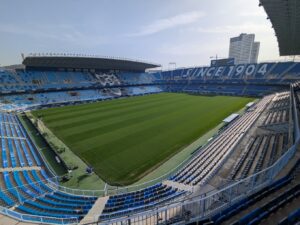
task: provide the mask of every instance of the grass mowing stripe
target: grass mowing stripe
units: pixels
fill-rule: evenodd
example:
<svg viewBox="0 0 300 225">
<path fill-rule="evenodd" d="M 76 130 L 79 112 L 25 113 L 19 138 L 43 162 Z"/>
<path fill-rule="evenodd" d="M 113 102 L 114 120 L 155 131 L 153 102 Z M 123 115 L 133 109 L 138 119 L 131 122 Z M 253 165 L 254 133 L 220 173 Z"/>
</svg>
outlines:
<svg viewBox="0 0 300 225">
<path fill-rule="evenodd" d="M 74 108 L 67 113 L 58 111 L 61 108 L 54 108 L 51 110 L 55 110 L 55 113 L 49 115 L 47 111 L 46 110 L 42 111 L 44 110 L 39 111 L 40 115 L 48 116 L 46 118 L 48 122 L 51 122 L 59 120 L 68 119 L 71 115 L 73 119 L 74 118 L 75 118 L 77 114 L 80 118 L 85 112 L 91 113 L 96 112 L 102 112 L 120 109 L 124 107 L 124 106 L 128 107 L 132 105 L 134 106 L 140 102 L 145 102 L 145 100 L 143 99 L 139 99 L 140 95 L 139 97 L 133 97 L 129 98 L 129 99 L 136 98 L 137 98 L 137 101 L 128 101 L 128 99 L 123 99 L 119 99 L 112 101 L 106 101 L 101 103 L 103 103 L 102 107 L 98 108 L 100 107 L 95 108 L 94 105 L 96 103 L 91 103 L 91 105 L 89 105 L 89 107 L 82 111 L 80 107 L 82 105 L 74 106 L 72 107 L 76 107 L 76 111 L 74 113 Z M 151 99 L 146 103 L 151 103 L 152 101 L 156 101 L 160 99 L 161 98 L 154 98 L 156 99 Z M 113 102 L 118 100 L 119 104 L 113 103 L 115 104 L 110 105 L 109 103 Z"/>
<path fill-rule="evenodd" d="M 121 114 L 125 113 L 131 115 L 135 113 L 139 114 L 143 111 L 147 111 L 149 109 L 147 108 L 155 107 L 158 105 L 160 105 L 165 102 L 167 104 L 172 104 L 182 100 L 179 97 L 178 99 L 174 99 L 170 100 L 165 99 L 164 101 L 151 102 L 151 104 L 150 105 L 147 101 L 146 103 L 148 104 L 137 105 L 130 107 L 122 108 L 118 110 L 110 111 L 103 113 L 99 114 L 99 112 L 95 112 L 89 113 L 86 115 L 79 117 L 75 116 L 77 117 L 70 116 L 68 120 L 57 120 L 56 122 L 52 122 L 48 120 L 44 121 L 48 123 L 50 122 L 53 129 L 58 129 L 56 130 L 62 129 L 66 129 L 71 128 L 75 126 L 85 125 L 89 123 L 94 124 L 95 124 L 95 119 L 97 119 L 97 121 L 105 121 L 109 119 L 119 118 Z M 182 99 L 183 102 L 185 100 L 183 99 Z"/>
<path fill-rule="evenodd" d="M 156 115 L 158 116 L 162 114 L 160 112 L 163 108 L 167 108 L 172 106 L 173 104 L 173 109 L 176 109 L 175 101 L 170 101 L 166 103 L 164 103 L 162 107 L 161 102 L 150 107 L 147 107 L 143 108 L 139 107 L 129 111 L 125 110 L 119 112 L 117 118 L 114 114 L 109 117 L 109 115 L 104 117 L 102 117 L 98 115 L 98 119 L 96 121 L 94 118 L 90 121 L 89 122 L 85 121 L 77 126 L 78 129 L 74 130 L 72 126 L 67 125 L 66 127 L 61 127 L 63 128 L 63 132 L 65 132 L 69 134 L 68 136 L 81 133 L 88 132 L 99 129 L 103 132 L 107 129 L 103 129 L 109 125 L 112 125 L 120 123 L 119 127 L 123 127 L 120 125 L 122 124 L 126 125 L 126 121 L 134 123 L 138 122 L 141 118 L 143 119 L 147 119 L 147 116 L 152 117 Z M 56 127 L 52 127 L 58 132 L 61 130 Z M 158 106 L 160 106 L 160 110 L 156 110 Z M 126 117 L 120 115 L 123 115 L 126 114 Z M 77 125 L 77 122 L 72 123 Z M 177 103 L 181 101 L 176 101 Z"/>
<path fill-rule="evenodd" d="M 58 113 L 66 113 L 64 114 L 71 113 L 71 115 L 74 111 L 74 106 L 70 105 L 72 106 L 67 106 L 55 108 L 40 110 L 38 111 L 41 113 L 50 117 L 53 115 L 55 116 Z M 140 101 L 145 101 L 143 98 L 147 96 L 135 96 L 133 97 L 121 99 L 117 99 L 112 101 L 109 100 L 101 102 L 103 103 L 101 104 L 106 105 L 107 102 L 107 106 L 112 107 L 115 105 L 122 106 L 122 104 L 129 104 L 128 99 L 135 99 L 135 101 L 133 102 L 137 103 Z M 95 107 L 100 102 L 95 102 L 97 103 L 92 103 L 79 105 L 76 111 L 81 111 L 83 112 L 87 110 L 88 111 L 90 110 L 88 109 Z M 163 98 L 167 97 L 165 95 L 164 97 L 157 95 L 155 95 L 155 96 L 152 100 Z"/>
</svg>

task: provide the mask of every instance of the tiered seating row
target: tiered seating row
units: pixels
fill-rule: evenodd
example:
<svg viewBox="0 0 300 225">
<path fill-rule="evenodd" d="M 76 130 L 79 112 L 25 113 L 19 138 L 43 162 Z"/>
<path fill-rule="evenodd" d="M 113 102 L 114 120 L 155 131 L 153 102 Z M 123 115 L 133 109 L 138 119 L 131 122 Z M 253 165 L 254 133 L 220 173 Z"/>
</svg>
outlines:
<svg viewBox="0 0 300 225">
<path fill-rule="evenodd" d="M 298 208 L 298 209 L 290 213 L 287 217 L 282 219 L 278 224 L 279 225 L 287 225 L 294 224 L 300 221 L 300 208 Z"/>
<path fill-rule="evenodd" d="M 244 150 L 241 154 L 240 159 L 236 163 L 233 168 L 230 175 L 229 174 L 229 179 L 242 179 L 250 175 L 258 172 L 267 167 L 271 166 L 287 149 L 287 133 L 268 135 L 259 135 L 251 138 L 248 144 Z"/>
<path fill-rule="evenodd" d="M 271 107 L 269 108 L 269 112 L 263 123 L 263 125 L 267 125 L 279 123 L 285 123 L 289 121 L 289 110 L 290 100 L 290 96 L 289 92 L 281 92 L 283 93 L 276 94 L 276 95 L 273 102 L 272 103 Z"/>
<path fill-rule="evenodd" d="M 78 88 L 91 87 L 95 85 L 108 86 L 116 85 L 121 84 L 117 77 L 113 74 L 100 73 L 98 74 L 93 74 L 85 72 L 71 72 L 49 71 L 21 71 L 5 70 L 0 72 L 0 85 L 0 92 L 14 92 L 18 90 L 37 90 L 41 89 L 46 90 L 61 88 Z"/>
<path fill-rule="evenodd" d="M 2 148 L 2 168 L 13 167 L 36 166 L 42 166 L 41 162 L 37 154 L 30 141 L 26 136 L 26 134 L 22 126 L 20 126 L 15 116 L 11 115 L 9 120 L 2 118 L 8 118 L 7 115 L 3 116 L 3 113 L 0 119 L 0 133 L 1 137 L 0 140 Z"/>
<path fill-rule="evenodd" d="M 280 94 L 279 94 L 274 102 L 270 108 L 270 110 L 273 110 L 279 108 L 284 108 L 289 107 L 290 103 L 290 99 L 289 95 L 290 96 L 288 92 L 284 92 Z"/>
<path fill-rule="evenodd" d="M 297 185 L 289 189 L 280 195 L 280 196 L 276 197 L 265 204 L 261 207 L 255 209 L 243 217 L 238 221 L 235 222 L 234 225 L 243 224 L 257 224 L 261 221 L 266 218 L 273 213 L 277 211 L 277 210 L 293 200 L 299 197 L 300 195 L 300 184 Z"/>
<path fill-rule="evenodd" d="M 266 118 L 264 122 L 264 125 L 267 125 L 279 123 L 285 123 L 289 121 L 289 110 L 285 109 L 281 110 L 278 110 L 269 112 L 269 113 Z"/>
<path fill-rule="evenodd" d="M 300 164 L 300 160 L 298 160 L 295 165 L 291 168 L 286 176 L 278 180 L 273 182 L 259 191 L 255 193 L 250 195 L 225 209 L 219 212 L 213 216 L 207 219 L 198 222 L 198 224 L 223 224 L 223 222 L 236 215 L 240 213 L 263 199 L 268 197 L 274 193 L 277 198 L 277 191 L 284 191 L 286 186 L 290 184 L 293 180 L 298 169 Z M 259 221 L 254 221 L 251 223 L 240 223 L 240 221 L 236 221 L 236 224 L 259 224 Z M 290 221 L 294 221 L 296 218 L 292 217 Z M 276 205 L 273 206 L 276 208 Z M 286 222 L 285 220 L 282 221 Z M 287 223 L 282 223 L 285 224 Z"/>
<path fill-rule="evenodd" d="M 185 192 L 179 190 L 175 188 L 169 187 L 160 183 L 150 187 L 134 192 L 113 196 L 110 197 L 106 204 L 100 219 L 105 219 L 121 215 L 125 215 L 129 213 L 147 209 L 161 203 L 175 198 L 180 196 Z"/>
<path fill-rule="evenodd" d="M 11 104 L 5 104 L 1 105 L 1 100 L 0 103 L 0 109 L 7 111 L 23 111 L 21 110 L 36 108 L 45 106 L 49 106 L 55 104 L 72 104 L 77 102 L 90 101 L 97 101 L 116 98 L 124 96 L 144 95 L 145 94 L 158 93 L 162 91 L 162 89 L 156 86 L 145 86 L 141 87 L 134 87 L 114 88 L 106 88 L 90 90 L 61 91 L 57 92 L 51 92 L 31 94 L 18 94 L 3 96 L 3 102 L 11 102 Z"/>
</svg>

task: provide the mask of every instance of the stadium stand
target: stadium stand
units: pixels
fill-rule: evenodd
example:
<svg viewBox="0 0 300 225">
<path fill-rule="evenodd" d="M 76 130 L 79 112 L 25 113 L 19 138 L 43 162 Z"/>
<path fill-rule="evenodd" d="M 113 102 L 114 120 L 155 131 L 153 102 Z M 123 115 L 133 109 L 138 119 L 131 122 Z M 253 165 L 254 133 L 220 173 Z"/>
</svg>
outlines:
<svg viewBox="0 0 300 225">
<path fill-rule="evenodd" d="M 41 159 L 37 151 L 31 142 L 26 132 L 15 115 L 10 113 L 0 113 L 2 157 L 1 163 L 2 165 L 2 178 L 0 183 L 1 189 L 0 198 L 2 206 L 14 208 L 14 212 L 10 211 L 14 216 L 23 220 L 38 221 L 43 217 L 44 222 L 55 223 L 72 223 L 81 219 L 85 216 L 97 198 L 92 196 L 81 196 L 71 195 L 54 189 L 48 182 L 53 182 L 46 172 L 46 168 Z M 143 210 L 182 195 L 184 191 L 169 187 L 160 183 L 151 187 L 135 192 L 110 197 L 100 218 L 105 219 L 121 215 L 135 211 Z"/>
<path fill-rule="evenodd" d="M 274 163 L 287 149 L 287 138 L 288 138 L 286 133 L 281 134 L 264 135 L 260 135 L 255 137 L 252 137 L 247 146 L 244 150 L 239 161 L 235 165 L 230 175 L 230 179 L 242 179 L 252 174 L 260 171 L 264 168 L 268 167 Z"/>
<path fill-rule="evenodd" d="M 181 196 L 185 192 L 159 183 L 155 185 L 139 191 L 137 192 L 123 194 L 119 195 L 111 196 L 105 206 L 105 208 L 101 215 L 100 219 L 105 219 L 117 216 L 125 215 L 129 213 L 147 209 L 157 205 L 174 198 Z"/>
<path fill-rule="evenodd" d="M 298 209 L 290 213 L 287 218 L 282 219 L 279 223 L 279 225 L 284 225 L 293 224 L 297 222 L 298 221 L 300 221 L 300 208 L 298 208 Z"/>
<path fill-rule="evenodd" d="M 121 72 L 85 72 L 63 71 L 31 70 L 0 70 L 1 80 L 0 91 L 3 95 L 0 100 L 1 108 L 5 110 L 14 109 L 25 109 L 35 107 L 42 105 L 76 101 L 92 101 L 131 95 L 140 95 L 153 93 L 157 93 L 162 91 L 177 92 L 185 92 L 197 94 L 218 94 L 248 96 L 261 96 L 284 90 L 289 90 L 289 84 L 297 79 L 300 74 L 300 68 L 299 63 L 289 62 L 283 63 L 267 63 L 243 65 L 216 67 L 199 67 L 147 73 Z M 280 115 L 285 114 L 284 112 L 276 112 Z M 116 91 L 111 91 L 113 87 Z M 107 91 L 103 95 L 103 90 Z"/>
<path fill-rule="evenodd" d="M 250 111 L 235 121 L 225 130 L 202 150 L 199 153 L 182 171 L 180 171 L 174 176 L 171 179 L 177 182 L 181 182 L 188 185 L 198 185 L 196 184 L 205 185 L 208 181 L 216 172 L 221 166 L 223 162 L 227 159 L 237 144 L 244 135 L 245 133 L 253 123 L 259 116 L 269 102 L 274 96 L 267 96 L 259 103 L 254 111 Z"/>
<path fill-rule="evenodd" d="M 252 211 L 240 219 L 238 222 L 234 223 L 235 224 L 252 224 L 257 223 L 264 219 L 277 210 L 292 201 L 297 201 L 300 194 L 300 185 L 297 185 L 287 190 L 279 196 L 266 203 L 263 206 Z"/>
<path fill-rule="evenodd" d="M 230 203 L 217 197 L 201 206 L 206 213 L 213 209 L 214 216 L 206 217 L 206 221 L 213 222 L 226 220 L 270 193 L 275 192 L 291 182 L 291 177 L 275 181 L 273 177 L 264 181 L 265 176 L 255 176 L 284 160 L 291 154 L 290 123 L 297 119 L 291 110 L 292 106 L 299 102 L 299 98 L 290 88 L 298 89 L 300 84 L 289 85 L 297 80 L 300 74 L 300 63 L 287 62 L 283 63 L 267 63 L 231 66 L 182 68 L 170 71 L 148 72 L 108 71 L 98 71 L 68 70 L 60 71 L 37 68 L 33 69 L 1 70 L 0 75 L 0 130 L 1 134 L 0 187 L 0 202 L 5 214 L 22 221 L 31 221 L 56 224 L 64 224 L 77 223 L 87 215 L 99 197 L 71 194 L 60 190 L 56 181 L 19 120 L 15 112 L 53 106 L 74 104 L 84 102 L 99 101 L 123 97 L 168 92 L 183 92 L 191 94 L 210 95 L 254 96 L 263 98 L 242 115 L 220 131 L 209 143 L 196 151 L 186 164 L 164 181 L 136 191 L 113 194 L 107 197 L 103 210 L 98 212 L 96 217 L 100 222 L 123 221 L 123 218 L 155 211 L 167 206 L 164 217 L 158 211 L 154 217 L 162 222 L 186 221 L 186 217 L 205 215 L 191 210 L 187 216 L 183 200 L 192 195 L 197 195 L 200 188 L 208 187 L 240 143 L 259 119 L 263 121 L 257 129 L 262 129 L 260 133 L 251 136 L 236 162 L 232 166 L 228 176 L 229 185 L 255 177 L 255 182 L 264 184 L 253 193 L 249 191 L 244 193 L 236 192 L 241 201 Z M 257 221 L 266 217 L 265 211 L 272 213 L 276 204 L 282 202 L 282 198 L 288 197 L 292 200 L 299 197 L 290 194 L 299 192 L 295 184 L 290 190 L 275 198 L 251 213 L 240 218 L 239 223 Z M 295 221 L 298 215 L 298 210 L 281 221 Z M 174 212 L 169 207 L 173 204 L 182 204 Z M 229 198 L 222 191 L 221 198 Z M 275 126 L 283 126 L 277 132 Z"/>
<path fill-rule="evenodd" d="M 47 222 L 56 223 L 60 223 L 61 219 L 65 222 L 72 222 L 82 218 L 92 206 L 97 198 L 90 196 L 77 196 L 58 191 L 47 185 L 51 180 L 45 170 L 46 168 L 42 160 L 22 126 L 15 115 L 6 113 L 0 113 L 1 133 L 1 142 L 2 150 L 1 159 L 2 169 L 1 167 L 2 178 L 0 183 L 1 189 L 1 205 L 14 209 L 13 215 L 18 218 L 40 221 L 40 218 L 31 215 L 47 217 Z"/>
<path fill-rule="evenodd" d="M 295 200 L 299 197 L 299 185 L 295 185 L 296 182 L 295 175 L 299 166 L 299 162 L 292 168 L 291 168 L 288 174 L 282 178 L 261 189 L 261 190 L 239 201 L 228 208 L 216 214 L 208 219 L 199 222 L 198 224 L 259 224 L 260 221 L 265 219 L 272 214 L 281 208 L 290 201 Z M 250 213 L 242 214 L 247 211 L 247 209 L 254 206 L 254 207 L 255 208 L 249 212 Z M 261 201 L 262 206 L 258 208 L 255 207 Z M 296 217 L 293 216 L 289 219 L 296 221 Z M 264 201 L 265 198 L 269 198 L 271 200 L 268 202 Z M 282 221 L 288 220 L 287 218 L 283 218 Z M 241 218 L 238 220 L 233 220 L 236 218 Z M 270 224 L 275 223 L 272 220 Z M 242 216 L 240 214 L 244 215 Z"/>
</svg>

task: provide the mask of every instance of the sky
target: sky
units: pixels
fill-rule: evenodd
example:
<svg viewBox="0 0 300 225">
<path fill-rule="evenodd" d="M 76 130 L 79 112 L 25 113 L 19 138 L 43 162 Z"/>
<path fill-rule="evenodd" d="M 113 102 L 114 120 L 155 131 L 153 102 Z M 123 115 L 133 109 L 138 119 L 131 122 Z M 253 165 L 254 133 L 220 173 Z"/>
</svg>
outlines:
<svg viewBox="0 0 300 225">
<path fill-rule="evenodd" d="M 171 62 L 175 62 L 178 67 L 208 65 L 211 57 L 216 55 L 220 58 L 228 57 L 230 37 L 237 36 L 241 33 L 256 33 L 256 40 L 261 42 L 259 61 L 279 60 L 278 46 L 274 31 L 262 7 L 258 6 L 259 0 L 125 0 L 0 0 L 0 66 L 14 64 L 20 64 L 22 60 L 21 53 L 27 54 L 32 53 L 65 53 L 88 54 L 106 56 L 114 56 L 140 60 L 144 60 L 161 64 L 167 69 Z"/>
</svg>

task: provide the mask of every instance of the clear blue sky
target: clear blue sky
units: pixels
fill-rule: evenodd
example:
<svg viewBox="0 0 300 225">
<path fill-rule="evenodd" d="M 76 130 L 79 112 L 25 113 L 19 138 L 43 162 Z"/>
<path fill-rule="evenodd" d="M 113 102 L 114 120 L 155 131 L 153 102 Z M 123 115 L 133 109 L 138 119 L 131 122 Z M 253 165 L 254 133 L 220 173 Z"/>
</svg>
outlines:
<svg viewBox="0 0 300 225">
<path fill-rule="evenodd" d="M 217 54 L 221 57 L 228 57 L 229 38 L 243 32 L 256 34 L 256 40 L 261 42 L 260 60 L 275 60 L 279 58 L 277 41 L 270 23 L 262 7 L 258 7 L 258 0 L 125 0 L 0 0 L 1 11 L 0 16 L 0 65 L 16 64 L 21 62 L 20 53 L 37 53 L 42 52 L 95 54 L 99 55 L 118 56 L 151 61 L 163 64 L 166 68 L 169 62 L 176 62 L 178 66 L 205 65 L 209 63 L 209 57 Z"/>
</svg>

